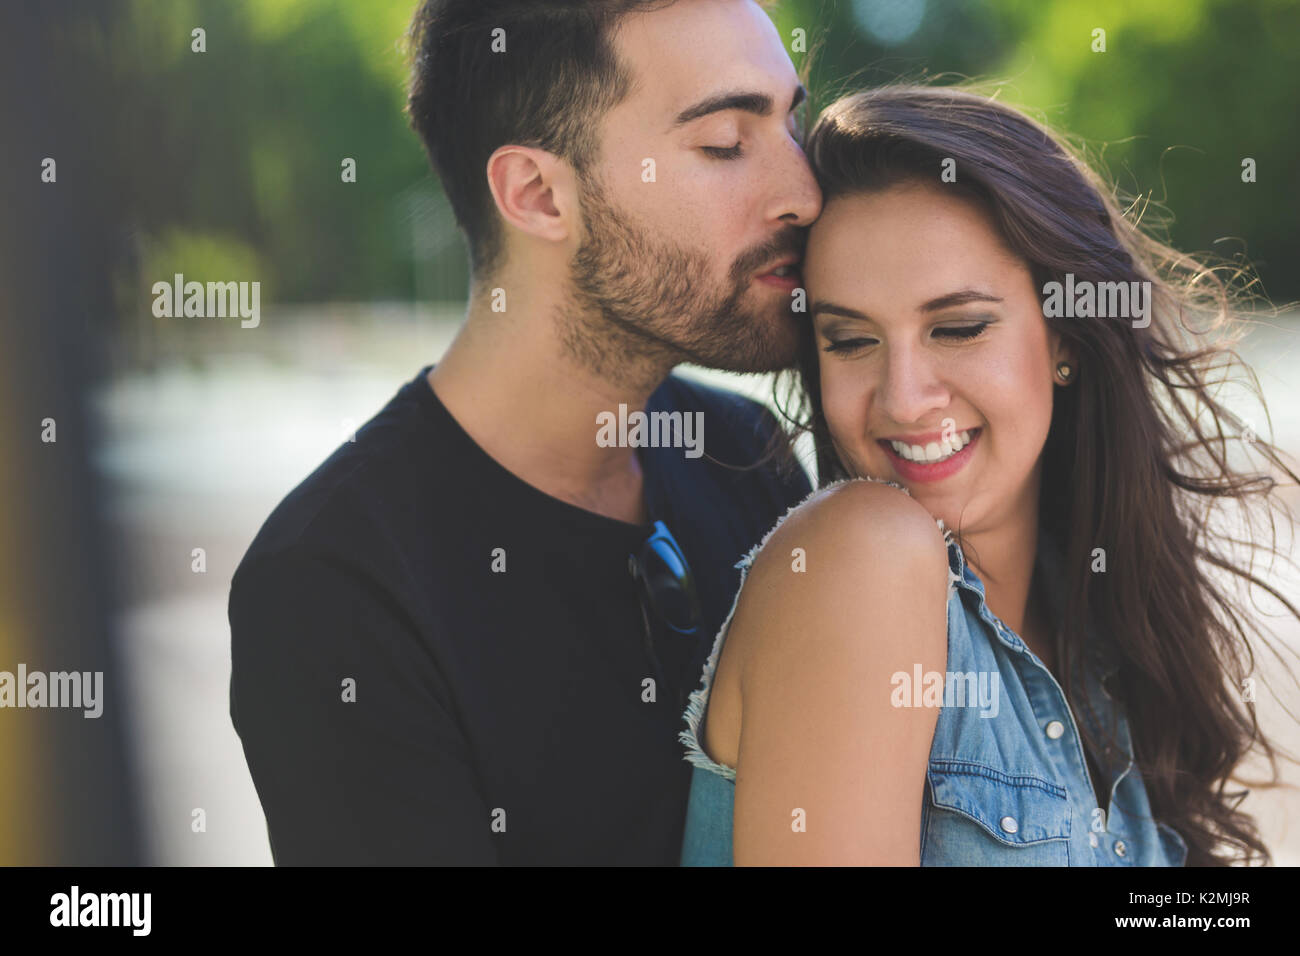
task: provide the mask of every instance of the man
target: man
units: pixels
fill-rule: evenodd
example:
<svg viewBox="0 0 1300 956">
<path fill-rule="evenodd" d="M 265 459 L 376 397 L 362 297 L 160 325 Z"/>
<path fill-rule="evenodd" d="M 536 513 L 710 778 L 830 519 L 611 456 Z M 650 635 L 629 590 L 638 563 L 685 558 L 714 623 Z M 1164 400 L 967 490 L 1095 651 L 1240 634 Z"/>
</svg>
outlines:
<svg viewBox="0 0 1300 956">
<path fill-rule="evenodd" d="M 411 27 L 415 56 L 408 110 L 470 245 L 473 280 L 466 321 L 452 346 L 283 501 L 258 534 L 231 584 L 232 716 L 262 801 L 276 863 L 676 864 L 690 776 L 679 741 L 683 707 L 739 583 L 734 564 L 809 487 L 804 473 L 761 462 L 776 420 L 758 404 L 669 374 L 682 361 L 744 372 L 788 366 L 798 341 L 792 307 L 804 229 L 820 212 L 821 197 L 799 145 L 794 112 L 804 93 L 773 24 L 755 0 L 424 0 Z M 623 426 L 641 411 L 668 413 L 674 447 L 643 447 Z"/>
</svg>

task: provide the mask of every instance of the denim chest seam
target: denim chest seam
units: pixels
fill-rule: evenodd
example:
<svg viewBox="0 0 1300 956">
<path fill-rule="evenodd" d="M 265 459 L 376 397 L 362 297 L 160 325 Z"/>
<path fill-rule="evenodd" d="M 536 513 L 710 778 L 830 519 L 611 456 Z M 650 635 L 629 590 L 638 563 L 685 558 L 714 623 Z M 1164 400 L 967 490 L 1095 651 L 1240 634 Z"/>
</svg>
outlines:
<svg viewBox="0 0 1300 956">
<path fill-rule="evenodd" d="M 1070 767 L 1072 777 L 1080 768 L 1084 776 L 1082 785 L 1092 797 L 1094 804 L 1109 816 L 1115 792 L 1133 766 L 1131 747 L 1126 755 L 1127 765 L 1110 783 L 1106 807 L 1100 807 L 1088 768 L 1078 721 L 1060 684 L 1046 667 L 1034 660 L 1028 646 L 995 616 L 985 602 L 983 591 L 966 576 L 970 573 L 963 563 L 963 577 L 961 585 L 976 601 L 977 607 L 973 610 L 963 602 L 968 630 L 973 623 L 972 617 L 985 626 L 991 644 L 1004 648 L 1035 717 L 1035 732 L 1061 717 L 1050 714 L 1044 715 L 1035 703 L 1032 687 L 1046 680 L 1045 689 L 1052 693 L 1053 699 L 1046 706 L 1060 709 L 1068 721 L 1075 766 Z M 1032 674 L 1033 684 L 1026 678 Z M 1114 703 L 1107 692 L 1106 699 Z M 1122 715 L 1117 714 L 1117 720 L 1123 720 Z"/>
</svg>

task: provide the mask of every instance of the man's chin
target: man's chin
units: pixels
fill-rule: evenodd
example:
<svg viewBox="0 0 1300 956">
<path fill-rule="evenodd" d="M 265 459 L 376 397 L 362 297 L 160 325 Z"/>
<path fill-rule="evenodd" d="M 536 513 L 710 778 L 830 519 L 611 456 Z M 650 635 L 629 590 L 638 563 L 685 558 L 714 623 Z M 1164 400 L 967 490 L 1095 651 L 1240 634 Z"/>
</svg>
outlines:
<svg viewBox="0 0 1300 956">
<path fill-rule="evenodd" d="M 707 367 L 738 373 L 763 373 L 780 371 L 793 366 L 798 355 L 799 331 L 796 319 L 790 312 L 781 313 L 769 312 L 761 316 L 751 316 L 741 327 L 731 330 L 718 330 L 715 340 L 706 348 L 699 349 L 694 361 Z"/>
</svg>

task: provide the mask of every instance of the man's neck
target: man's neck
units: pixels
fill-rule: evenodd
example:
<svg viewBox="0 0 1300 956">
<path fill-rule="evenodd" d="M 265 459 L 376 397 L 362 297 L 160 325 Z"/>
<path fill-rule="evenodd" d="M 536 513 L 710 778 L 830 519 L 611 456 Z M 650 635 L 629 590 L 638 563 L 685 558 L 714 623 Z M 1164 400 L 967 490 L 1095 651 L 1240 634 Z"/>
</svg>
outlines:
<svg viewBox="0 0 1300 956">
<path fill-rule="evenodd" d="M 588 370 L 566 350 L 541 311 L 526 317 L 482 310 L 481 303 L 472 301 L 467 319 L 451 346 L 428 375 L 429 386 L 474 441 L 491 457 L 522 480 L 548 494 L 586 510 L 628 523 L 643 524 L 649 520 L 641 464 L 633 447 L 602 447 L 597 444 L 597 416 L 602 412 L 618 413 L 620 403 L 630 411 L 644 408 L 654 386 L 630 386 Z"/>
</svg>

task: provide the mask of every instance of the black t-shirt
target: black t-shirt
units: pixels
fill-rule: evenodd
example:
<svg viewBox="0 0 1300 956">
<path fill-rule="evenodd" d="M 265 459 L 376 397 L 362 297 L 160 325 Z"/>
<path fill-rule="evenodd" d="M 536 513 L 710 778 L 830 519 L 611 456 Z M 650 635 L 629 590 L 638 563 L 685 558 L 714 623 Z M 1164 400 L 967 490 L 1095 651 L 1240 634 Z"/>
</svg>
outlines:
<svg viewBox="0 0 1300 956">
<path fill-rule="evenodd" d="M 627 563 L 652 529 L 588 512 L 535 489 L 488 456 L 457 423 L 426 382 L 427 367 L 282 501 L 266 521 L 235 572 L 229 603 L 232 644 L 231 712 L 265 813 L 276 864 L 677 864 L 691 768 L 676 735 L 685 727 L 679 700 L 661 689 L 651 703 L 642 698 L 650 667 L 638 592 Z M 742 471 L 761 457 L 776 420 L 761 404 L 673 376 L 654 392 L 646 411 L 704 412 L 704 457 L 688 458 L 682 448 L 640 448 L 649 508 L 670 527 L 694 571 L 705 622 L 689 656 L 691 690 L 740 583 L 735 563 L 810 487 L 802 470 L 783 473 L 772 463 Z"/>
</svg>

